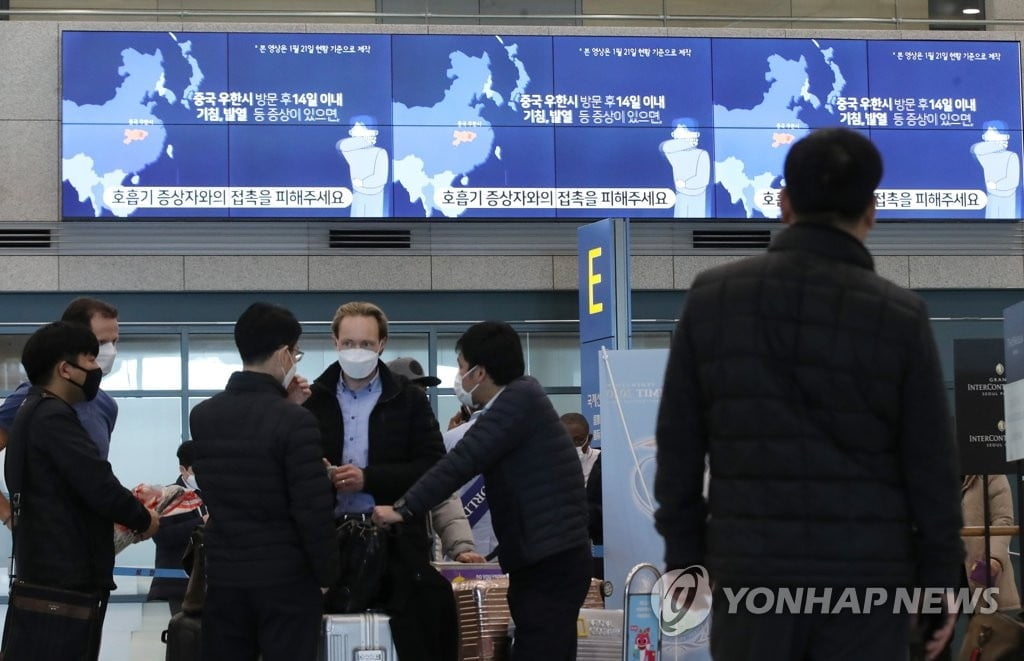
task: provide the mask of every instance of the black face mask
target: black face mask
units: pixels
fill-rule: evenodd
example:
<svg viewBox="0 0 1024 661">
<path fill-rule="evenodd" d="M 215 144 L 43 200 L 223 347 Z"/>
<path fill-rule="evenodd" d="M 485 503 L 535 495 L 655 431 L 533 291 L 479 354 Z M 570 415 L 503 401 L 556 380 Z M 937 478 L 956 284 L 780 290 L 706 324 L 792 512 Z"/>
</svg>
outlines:
<svg viewBox="0 0 1024 661">
<path fill-rule="evenodd" d="M 94 369 L 90 370 L 81 367 L 74 363 L 67 363 L 86 373 L 86 378 L 83 384 L 67 379 L 82 390 L 86 401 L 92 401 L 97 396 L 101 380 L 103 376 L 102 368 L 98 367 Z"/>
</svg>

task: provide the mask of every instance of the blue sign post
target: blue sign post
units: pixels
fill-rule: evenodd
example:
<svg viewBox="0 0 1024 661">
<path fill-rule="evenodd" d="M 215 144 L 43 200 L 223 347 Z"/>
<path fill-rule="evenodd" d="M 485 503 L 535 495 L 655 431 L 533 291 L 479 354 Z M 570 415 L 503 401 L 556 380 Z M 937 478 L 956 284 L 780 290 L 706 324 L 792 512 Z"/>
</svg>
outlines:
<svg viewBox="0 0 1024 661">
<path fill-rule="evenodd" d="M 581 354 L 581 412 L 586 418 L 593 434 L 593 446 L 599 448 L 601 444 L 599 353 L 602 347 L 609 349 L 628 349 L 630 345 L 630 290 L 628 221 L 624 219 L 606 219 L 578 228 L 579 288 L 579 307 Z"/>
</svg>

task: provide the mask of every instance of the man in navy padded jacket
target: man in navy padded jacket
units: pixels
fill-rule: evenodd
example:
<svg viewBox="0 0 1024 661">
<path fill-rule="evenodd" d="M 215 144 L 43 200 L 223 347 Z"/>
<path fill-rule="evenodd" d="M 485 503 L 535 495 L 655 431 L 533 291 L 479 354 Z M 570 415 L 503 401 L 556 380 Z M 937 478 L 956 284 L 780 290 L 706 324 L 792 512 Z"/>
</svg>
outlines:
<svg viewBox="0 0 1024 661">
<path fill-rule="evenodd" d="M 483 412 L 462 440 L 391 506 L 377 506 L 373 519 L 382 526 L 412 520 L 448 497 L 452 491 L 479 473 L 484 476 L 502 568 L 509 573 L 508 605 L 516 627 L 512 659 L 516 661 L 572 661 L 576 654 L 576 621 L 591 580 L 591 562 L 587 523 L 587 504 L 582 471 L 575 447 L 539 382 L 524 374 L 524 360 L 519 336 L 506 322 L 483 322 L 470 327 L 457 343 L 459 371 L 455 385 L 463 404 L 483 405 Z"/>
</svg>

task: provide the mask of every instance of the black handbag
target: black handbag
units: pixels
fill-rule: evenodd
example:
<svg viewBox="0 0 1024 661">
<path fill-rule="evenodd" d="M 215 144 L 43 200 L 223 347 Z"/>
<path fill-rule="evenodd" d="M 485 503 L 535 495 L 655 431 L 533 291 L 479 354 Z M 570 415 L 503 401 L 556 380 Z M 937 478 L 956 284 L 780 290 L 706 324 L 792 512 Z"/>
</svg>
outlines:
<svg viewBox="0 0 1024 661">
<path fill-rule="evenodd" d="M 205 603 L 207 588 L 206 577 L 205 534 L 205 525 L 199 525 L 192 531 L 188 545 L 182 559 L 182 563 L 189 577 L 182 603 L 182 611 L 192 615 L 201 615 Z"/>
<path fill-rule="evenodd" d="M 0 661 L 92 661 L 98 657 L 103 621 L 107 604 L 107 592 L 103 591 L 85 593 L 32 584 L 16 579 L 11 588 L 3 636 L 3 647 L 0 653 Z"/>
<path fill-rule="evenodd" d="M 340 571 L 338 579 L 325 595 L 324 606 L 325 612 L 341 614 L 361 612 L 382 605 L 383 593 L 388 561 L 387 557 L 388 543 L 387 532 L 369 521 L 355 519 L 342 522 L 337 529 L 337 541 L 340 553 Z"/>
</svg>

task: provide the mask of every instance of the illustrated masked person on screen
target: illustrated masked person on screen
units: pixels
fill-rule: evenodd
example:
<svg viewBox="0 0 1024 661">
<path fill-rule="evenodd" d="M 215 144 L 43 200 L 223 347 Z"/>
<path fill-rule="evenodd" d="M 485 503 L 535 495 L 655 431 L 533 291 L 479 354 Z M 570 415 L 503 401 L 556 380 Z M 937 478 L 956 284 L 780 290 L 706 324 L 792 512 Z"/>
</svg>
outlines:
<svg viewBox="0 0 1024 661">
<path fill-rule="evenodd" d="M 672 138 L 661 143 L 659 148 L 672 167 L 676 200 L 673 217 L 706 217 L 706 191 L 710 181 L 710 159 L 707 151 L 697 147 L 701 133 L 693 129 L 696 123 L 693 119 L 680 119 L 673 122 Z"/>
<path fill-rule="evenodd" d="M 1009 138 L 1005 123 L 998 121 L 986 122 L 982 140 L 971 147 L 971 151 L 982 167 L 985 179 L 988 198 L 984 217 L 994 219 L 1018 217 L 1016 199 L 1021 177 L 1019 155 L 1008 150 Z"/>
<path fill-rule="evenodd" d="M 338 150 L 349 165 L 353 192 L 353 200 L 350 212 L 351 217 L 384 217 L 384 189 L 388 181 L 389 171 L 389 157 L 384 149 L 376 146 L 378 130 L 371 128 L 373 123 L 371 117 L 354 117 L 352 128 L 348 131 L 350 136 L 339 141 L 336 146 Z"/>
</svg>

